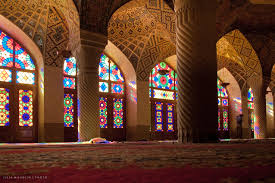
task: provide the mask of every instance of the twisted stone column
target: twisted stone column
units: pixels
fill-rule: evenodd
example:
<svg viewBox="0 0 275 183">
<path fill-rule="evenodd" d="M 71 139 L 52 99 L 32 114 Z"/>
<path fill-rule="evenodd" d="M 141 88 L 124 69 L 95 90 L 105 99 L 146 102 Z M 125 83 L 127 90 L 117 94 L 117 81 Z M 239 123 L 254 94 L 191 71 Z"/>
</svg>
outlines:
<svg viewBox="0 0 275 183">
<path fill-rule="evenodd" d="M 254 123 L 254 138 L 259 139 L 266 138 L 266 91 L 265 93 L 266 89 L 263 87 L 258 87 L 253 89 L 254 99 L 254 103 L 256 120 Z"/>
<path fill-rule="evenodd" d="M 107 37 L 99 34 L 92 33 L 82 30 L 81 31 L 81 43 L 80 58 L 78 61 L 78 87 L 79 109 L 79 141 L 87 141 L 92 138 L 100 136 L 99 119 L 99 100 L 98 77 L 98 69 L 99 65 L 100 57 L 107 43 Z"/>
<path fill-rule="evenodd" d="M 178 139 L 179 143 L 188 142 L 202 142 L 217 141 L 217 73 L 216 48 L 216 43 L 215 39 L 216 35 L 215 25 L 216 1 L 214 0 L 207 1 L 193 0 L 175 0 L 176 24 L 176 31 L 177 65 L 178 79 L 179 95 L 177 107 Z"/>
</svg>

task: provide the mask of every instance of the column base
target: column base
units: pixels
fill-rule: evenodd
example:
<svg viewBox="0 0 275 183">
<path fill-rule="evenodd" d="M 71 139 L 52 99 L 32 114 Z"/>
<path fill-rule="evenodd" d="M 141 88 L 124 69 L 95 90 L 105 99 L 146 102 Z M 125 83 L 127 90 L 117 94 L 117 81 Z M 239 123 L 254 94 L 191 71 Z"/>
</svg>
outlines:
<svg viewBox="0 0 275 183">
<path fill-rule="evenodd" d="M 200 132 L 200 134 L 194 135 L 193 138 L 193 143 L 218 143 L 219 141 L 218 137 L 218 133 L 216 130 L 215 132 L 211 131 L 202 131 L 204 132 Z"/>
</svg>

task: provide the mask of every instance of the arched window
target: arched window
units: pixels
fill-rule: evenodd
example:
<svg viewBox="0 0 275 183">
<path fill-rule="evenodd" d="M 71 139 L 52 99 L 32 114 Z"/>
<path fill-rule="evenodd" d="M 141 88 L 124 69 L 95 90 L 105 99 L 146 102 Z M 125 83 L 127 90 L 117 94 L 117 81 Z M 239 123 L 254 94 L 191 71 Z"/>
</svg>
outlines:
<svg viewBox="0 0 275 183">
<path fill-rule="evenodd" d="M 36 67 L 31 57 L 23 47 L 13 39 L 0 30 L 0 142 L 32 142 L 37 141 L 37 124 L 36 89 L 37 84 L 36 73 Z"/>
<path fill-rule="evenodd" d="M 65 59 L 63 69 L 63 75 L 64 75 L 63 79 L 64 95 L 64 141 L 76 141 L 77 139 L 78 122 L 77 121 L 77 84 L 76 80 L 77 74 L 76 60 L 73 56 L 69 58 Z"/>
<path fill-rule="evenodd" d="M 228 94 L 226 89 L 223 85 L 222 81 L 219 79 L 217 79 L 217 84 L 218 102 L 218 124 L 219 138 L 229 138 L 229 122 L 228 118 L 229 114 L 229 105 Z"/>
<path fill-rule="evenodd" d="M 254 138 L 254 125 L 255 121 L 254 106 L 254 97 L 253 92 L 251 88 L 249 88 L 248 93 L 248 113 L 251 129 L 251 138 Z"/>
<path fill-rule="evenodd" d="M 105 137 L 109 140 L 126 140 L 125 121 L 125 85 L 124 78 L 121 71 L 118 67 L 109 57 L 102 53 L 100 60 L 99 67 L 99 88 L 100 96 L 99 101 L 100 115 L 99 122 L 101 130 L 101 137 Z"/>
<path fill-rule="evenodd" d="M 177 139 L 176 114 L 176 110 L 177 88 L 177 75 L 174 70 L 170 67 L 165 62 L 161 62 L 155 66 L 150 74 L 149 83 L 149 93 L 151 105 L 151 135 L 152 139 Z"/>
</svg>

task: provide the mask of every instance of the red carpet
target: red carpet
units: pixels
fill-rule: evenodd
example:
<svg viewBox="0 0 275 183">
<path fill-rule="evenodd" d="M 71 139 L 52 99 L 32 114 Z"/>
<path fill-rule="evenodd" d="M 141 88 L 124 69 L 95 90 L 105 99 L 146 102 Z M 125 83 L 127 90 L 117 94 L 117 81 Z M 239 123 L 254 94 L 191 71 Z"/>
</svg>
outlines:
<svg viewBox="0 0 275 183">
<path fill-rule="evenodd" d="M 8 182 L 67 183 L 71 182 L 82 183 L 90 182 L 103 183 L 132 183 L 155 183 L 168 182 L 175 183 L 180 182 L 193 183 L 199 183 L 203 182 L 208 183 L 251 183 L 258 181 L 257 183 L 267 182 L 270 183 L 275 182 L 275 144 L 197 144 L 193 145 L 163 144 L 116 144 L 114 145 L 88 145 L 82 146 L 74 145 L 70 147 L 58 145 L 54 147 L 33 147 L 3 148 L 1 145 L 0 156 L 0 182 Z"/>
</svg>

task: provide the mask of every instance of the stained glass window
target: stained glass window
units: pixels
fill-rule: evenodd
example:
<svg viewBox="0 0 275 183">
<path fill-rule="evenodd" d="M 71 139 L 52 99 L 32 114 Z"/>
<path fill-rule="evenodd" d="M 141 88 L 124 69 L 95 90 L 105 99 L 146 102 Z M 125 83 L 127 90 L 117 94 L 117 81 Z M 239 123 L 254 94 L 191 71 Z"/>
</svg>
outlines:
<svg viewBox="0 0 275 183">
<path fill-rule="evenodd" d="M 5 88 L 0 88 L 0 126 L 9 126 L 10 122 L 10 111 L 9 107 L 10 103 L 9 94 L 10 90 Z"/>
<path fill-rule="evenodd" d="M 248 93 L 248 99 L 247 97 L 248 102 L 248 106 L 249 118 L 251 130 L 251 136 L 253 139 L 254 135 L 254 125 L 256 121 L 256 119 L 254 111 L 254 95 L 252 89 L 253 88 L 249 88 Z"/>
<path fill-rule="evenodd" d="M 228 109 L 224 109 L 223 112 L 223 129 L 224 131 L 228 131 Z"/>
<path fill-rule="evenodd" d="M 226 89 L 223 85 L 222 81 L 219 79 L 217 79 L 217 85 L 218 103 L 218 131 L 228 131 L 229 129 L 228 110 L 229 105 L 228 94 Z M 220 138 L 229 138 L 229 136 L 225 137 L 226 136 L 220 136 Z"/>
<path fill-rule="evenodd" d="M 65 59 L 64 64 L 64 75 L 72 76 L 76 76 L 76 59 L 74 57 L 70 57 L 70 58 Z"/>
<path fill-rule="evenodd" d="M 171 132 L 175 132 L 175 122 L 174 118 L 177 112 L 174 109 L 178 96 L 177 92 L 178 88 L 178 81 L 176 72 L 165 62 L 157 63 L 150 73 L 149 82 L 149 96 L 151 99 L 152 108 L 156 111 L 152 114 L 152 120 L 155 122 L 151 124 L 154 131 L 153 133 L 161 133 L 165 132 L 166 134 L 168 131 L 171 136 Z"/>
<path fill-rule="evenodd" d="M 221 129 L 220 115 L 220 109 L 218 107 L 218 131 L 222 130 Z"/>
<path fill-rule="evenodd" d="M 63 71 L 63 77 L 64 97 L 64 127 L 70 127 L 72 128 L 77 126 L 76 114 L 78 114 L 77 108 L 78 110 L 77 101 L 77 94 L 76 87 L 77 65 L 75 57 L 69 57 L 71 58 L 67 58 L 64 60 Z M 71 128 L 66 128 L 66 129 L 70 129 Z"/>
<path fill-rule="evenodd" d="M 113 128 L 123 128 L 123 99 L 118 99 L 114 98 L 113 101 L 113 117 L 114 115 L 113 120 L 114 118 L 113 124 Z"/>
<path fill-rule="evenodd" d="M 0 81 L 9 82 L 13 81 L 12 80 L 12 74 L 11 70 L 4 69 L 0 69 Z"/>
<path fill-rule="evenodd" d="M 254 96 L 251 88 L 249 88 L 248 93 L 248 108 L 250 109 L 254 109 Z"/>
<path fill-rule="evenodd" d="M 99 77 L 99 89 L 100 95 L 101 95 L 99 100 L 100 112 L 100 128 L 124 128 L 124 122 L 123 124 L 124 114 L 124 105 L 125 85 L 124 78 L 121 71 L 117 65 L 107 56 L 104 54 L 102 54 L 100 60 L 98 73 Z M 107 109 L 107 101 L 113 101 L 113 107 L 108 107 Z M 107 120 L 108 116 L 108 115 L 112 115 L 113 119 L 109 121 Z M 108 123 L 112 123 L 113 124 L 108 124 Z M 111 102 L 110 105 L 112 105 Z"/>
<path fill-rule="evenodd" d="M 173 132 L 174 130 L 174 105 L 172 104 L 167 103 L 166 106 L 167 104 L 167 111 L 166 109 L 167 113 L 167 131 L 169 132 Z"/>
<path fill-rule="evenodd" d="M 99 65 L 99 79 L 102 80 L 109 80 L 109 58 L 105 55 L 103 54 L 101 57 Z"/>
<path fill-rule="evenodd" d="M 99 82 L 99 92 L 101 92 L 108 93 L 109 91 L 109 83 L 105 82 Z"/>
<path fill-rule="evenodd" d="M 71 89 L 75 89 L 75 78 L 68 77 L 64 77 L 63 81 L 64 87 L 65 88 Z"/>
<path fill-rule="evenodd" d="M 155 131 L 163 131 L 163 118 L 162 120 L 163 116 L 163 103 L 159 102 L 155 102 Z"/>
<path fill-rule="evenodd" d="M 35 73 L 24 72 L 20 71 L 16 71 L 16 81 L 17 83 L 26 84 L 33 84 L 31 85 L 35 84 Z"/>
<path fill-rule="evenodd" d="M 34 96 L 36 92 L 35 86 L 36 82 L 36 67 L 34 61 L 29 54 L 25 48 L 24 48 L 12 38 L 5 33 L 0 31 L 0 85 L 0 126 L 6 126 L 11 130 L 15 130 L 16 126 L 20 126 L 20 129 L 16 129 L 19 131 L 24 128 L 24 130 L 34 130 L 31 126 L 34 126 L 34 118 L 36 111 L 33 104 L 34 102 Z M 8 83 L 9 88 L 7 89 L 1 85 L 8 86 L 4 83 Z M 21 132 L 17 133 L 20 134 Z"/>
<path fill-rule="evenodd" d="M 111 81 L 124 82 L 124 80 L 122 74 L 118 68 L 114 63 L 115 62 L 110 61 L 110 77 Z"/>
<path fill-rule="evenodd" d="M 100 128 L 107 128 L 107 114 L 108 116 L 107 107 L 107 98 L 101 97 L 100 98 L 99 103 L 100 117 L 99 116 L 100 122 Z"/>
<path fill-rule="evenodd" d="M 30 90 L 19 90 L 19 126 L 33 126 L 33 92 Z"/>
<path fill-rule="evenodd" d="M 153 98 L 160 99 L 170 100 L 174 100 L 175 99 L 174 94 L 175 93 L 171 91 L 161 90 L 153 89 Z"/>
<path fill-rule="evenodd" d="M 152 69 L 152 74 L 150 80 L 151 86 L 157 88 L 173 90 L 175 85 L 175 74 L 174 70 L 173 70 L 164 62 L 162 62 L 158 64 Z M 166 74 L 160 74 L 160 71 L 166 71 Z"/>
<path fill-rule="evenodd" d="M 74 127 L 74 101 L 73 103 L 74 98 L 74 94 L 64 94 L 64 126 L 67 127 Z"/>
<path fill-rule="evenodd" d="M 254 96 L 251 88 L 249 88 L 248 93 L 248 101 L 249 101 L 253 102 L 254 100 Z"/>
<path fill-rule="evenodd" d="M 29 54 L 17 43 L 15 43 L 15 67 L 21 69 L 31 70 L 35 70 L 35 66 L 33 61 Z"/>
<path fill-rule="evenodd" d="M 256 118 L 254 112 L 255 111 L 251 112 L 250 116 L 251 124 L 251 131 L 254 132 L 254 125 L 256 120 L 254 119 Z"/>
<path fill-rule="evenodd" d="M 4 32 L 0 31 L 0 66 L 11 67 L 13 67 L 13 57 L 14 43 L 13 39 L 6 35 Z"/>
<path fill-rule="evenodd" d="M 111 87 L 112 89 L 112 93 L 123 94 L 124 94 L 124 86 L 125 85 L 121 84 L 112 83 Z"/>
</svg>

